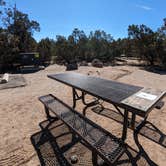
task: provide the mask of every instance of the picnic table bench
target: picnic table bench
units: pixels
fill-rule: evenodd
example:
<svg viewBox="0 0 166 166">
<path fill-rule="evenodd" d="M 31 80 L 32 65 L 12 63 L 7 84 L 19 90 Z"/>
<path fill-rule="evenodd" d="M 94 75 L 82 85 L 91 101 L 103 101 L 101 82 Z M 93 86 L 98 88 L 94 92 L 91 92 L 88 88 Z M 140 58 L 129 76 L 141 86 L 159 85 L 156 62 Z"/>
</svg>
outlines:
<svg viewBox="0 0 166 166">
<path fill-rule="evenodd" d="M 100 126 L 96 124 L 66 104 L 51 94 L 49 94 L 44 96 L 39 97 L 39 99 L 44 105 L 47 116 L 49 115 L 49 111 L 50 111 L 57 116 L 55 117 L 59 119 L 62 121 L 67 125 L 74 135 L 75 136 L 79 137 L 92 152 L 92 161 L 95 166 L 97 165 L 97 156 L 99 155 L 106 163 L 110 165 L 116 162 L 120 156 L 124 153 L 125 149 L 125 145 L 123 141 L 104 129 Z"/>
</svg>

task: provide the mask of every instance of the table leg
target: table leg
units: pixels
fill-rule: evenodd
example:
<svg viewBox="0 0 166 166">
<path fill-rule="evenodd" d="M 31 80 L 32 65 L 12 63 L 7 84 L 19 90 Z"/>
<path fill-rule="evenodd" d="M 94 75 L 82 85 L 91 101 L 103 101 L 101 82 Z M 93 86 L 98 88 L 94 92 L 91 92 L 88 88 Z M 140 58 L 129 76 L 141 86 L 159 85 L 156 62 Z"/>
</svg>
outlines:
<svg viewBox="0 0 166 166">
<path fill-rule="evenodd" d="M 73 109 L 76 107 L 76 101 L 79 100 L 83 100 L 83 96 L 84 98 L 83 93 L 79 96 L 75 88 L 72 88 L 73 102 L 73 107 L 72 105 Z"/>
<path fill-rule="evenodd" d="M 86 105 L 83 109 L 83 115 L 85 116 L 86 115 L 86 111 L 88 108 L 96 105 L 99 104 L 98 101 L 93 101 L 87 104 Z"/>
<path fill-rule="evenodd" d="M 76 101 L 78 100 L 82 100 L 82 102 L 85 106 L 83 110 L 83 115 L 87 114 L 86 113 L 86 111 L 88 108 L 98 104 L 100 104 L 99 101 L 99 99 L 97 99 L 91 102 L 87 102 L 85 101 L 85 97 L 86 93 L 82 91 L 81 95 L 79 96 L 75 88 L 72 88 L 73 101 L 73 105 L 72 108 L 75 109 L 76 105 Z"/>
<path fill-rule="evenodd" d="M 85 106 L 92 105 L 92 103 L 96 103 L 99 104 L 99 99 L 95 99 L 91 102 L 86 102 L 85 97 L 86 93 L 84 92 L 83 91 L 81 96 L 82 102 Z"/>
<path fill-rule="evenodd" d="M 85 101 L 85 92 L 82 92 L 82 101 L 84 105 L 88 105 L 87 104 Z"/>
<path fill-rule="evenodd" d="M 82 92 L 81 96 L 79 96 L 75 88 L 72 88 L 73 104 L 72 108 L 75 109 L 76 105 L 76 101 L 81 99 L 84 105 L 86 105 L 85 100 L 85 94 L 86 93 Z"/>
<path fill-rule="evenodd" d="M 153 166 L 157 166 L 157 165 L 154 161 L 153 162 L 145 151 L 143 147 L 140 143 L 138 139 L 138 135 L 141 129 L 141 128 L 145 126 L 147 121 L 146 122 L 147 117 L 145 117 L 143 121 L 139 123 L 137 127 L 135 129 L 133 133 L 133 135 L 135 143 L 137 146 L 139 150 L 139 151 L 136 157 L 135 158 L 136 162 L 140 157 L 141 156 L 143 156 L 146 160 L 148 163 L 148 165 Z"/>
<path fill-rule="evenodd" d="M 74 109 L 76 106 L 76 92 L 75 88 L 72 88 L 73 101 L 73 105 L 72 108 Z"/>
<path fill-rule="evenodd" d="M 119 112 L 122 117 L 124 117 L 124 115 L 118 107 L 114 104 L 113 105 L 118 112 Z"/>
<path fill-rule="evenodd" d="M 126 108 L 124 111 L 124 115 L 123 128 L 122 135 L 122 139 L 124 142 L 127 136 L 128 120 L 128 111 Z"/>
<path fill-rule="evenodd" d="M 134 129 L 135 129 L 135 124 L 136 114 L 134 113 L 132 113 L 131 124 L 131 128 Z"/>
</svg>

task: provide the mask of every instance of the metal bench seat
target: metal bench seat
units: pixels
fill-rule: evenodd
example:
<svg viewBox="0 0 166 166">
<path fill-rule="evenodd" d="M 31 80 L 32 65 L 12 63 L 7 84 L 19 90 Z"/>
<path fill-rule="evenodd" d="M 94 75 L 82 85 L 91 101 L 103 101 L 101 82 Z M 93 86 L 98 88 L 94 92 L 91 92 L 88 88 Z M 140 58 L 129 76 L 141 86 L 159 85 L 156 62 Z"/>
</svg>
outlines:
<svg viewBox="0 0 166 166">
<path fill-rule="evenodd" d="M 92 150 L 92 159 L 95 164 L 97 164 L 97 155 L 99 155 L 103 160 L 109 164 L 113 163 L 124 153 L 125 149 L 124 143 L 118 138 L 113 135 L 101 127 L 78 112 L 74 110 L 69 106 L 51 94 L 40 97 L 39 96 L 39 100 L 44 104 L 48 115 L 48 111 L 50 111 L 56 115 L 56 117 L 64 122 L 74 134 L 75 134 L 83 141 L 84 141 L 87 147 Z"/>
</svg>

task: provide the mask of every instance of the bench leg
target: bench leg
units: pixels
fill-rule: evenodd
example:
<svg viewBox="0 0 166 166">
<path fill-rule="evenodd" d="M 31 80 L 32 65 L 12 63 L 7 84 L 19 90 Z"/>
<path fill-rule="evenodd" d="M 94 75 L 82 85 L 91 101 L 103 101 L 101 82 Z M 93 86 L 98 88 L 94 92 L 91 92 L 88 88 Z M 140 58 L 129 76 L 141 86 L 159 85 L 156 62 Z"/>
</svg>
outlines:
<svg viewBox="0 0 166 166">
<path fill-rule="evenodd" d="M 53 117 L 50 116 L 49 110 L 45 105 L 45 110 L 46 116 L 48 120 L 51 120 Z"/>
<path fill-rule="evenodd" d="M 72 134 L 72 141 L 73 143 L 76 139 L 76 135 L 73 131 L 69 129 Z"/>
<path fill-rule="evenodd" d="M 94 151 L 92 151 L 92 160 L 93 166 L 98 166 L 98 160 L 97 153 Z"/>
</svg>

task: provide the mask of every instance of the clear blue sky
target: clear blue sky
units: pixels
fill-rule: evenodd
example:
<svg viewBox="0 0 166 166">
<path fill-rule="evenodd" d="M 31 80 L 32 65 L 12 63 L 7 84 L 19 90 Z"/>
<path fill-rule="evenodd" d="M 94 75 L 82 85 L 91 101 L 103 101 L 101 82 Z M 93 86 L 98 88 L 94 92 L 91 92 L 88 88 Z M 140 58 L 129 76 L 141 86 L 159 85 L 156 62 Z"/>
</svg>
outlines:
<svg viewBox="0 0 166 166">
<path fill-rule="evenodd" d="M 127 36 L 127 31 L 128 25 L 133 24 L 144 24 L 155 30 L 163 24 L 163 18 L 166 17 L 166 0 L 46 0 L 9 0 L 12 4 L 16 1 L 17 8 L 23 12 L 28 14 L 30 19 L 34 19 L 40 23 L 41 31 L 33 35 L 38 42 L 42 38 L 49 37 L 55 39 L 56 35 L 62 35 L 67 36 L 71 33 L 74 28 L 78 28 L 88 34 L 90 32 L 98 29 L 103 30 L 112 35 L 115 39 L 125 37 Z"/>
</svg>

